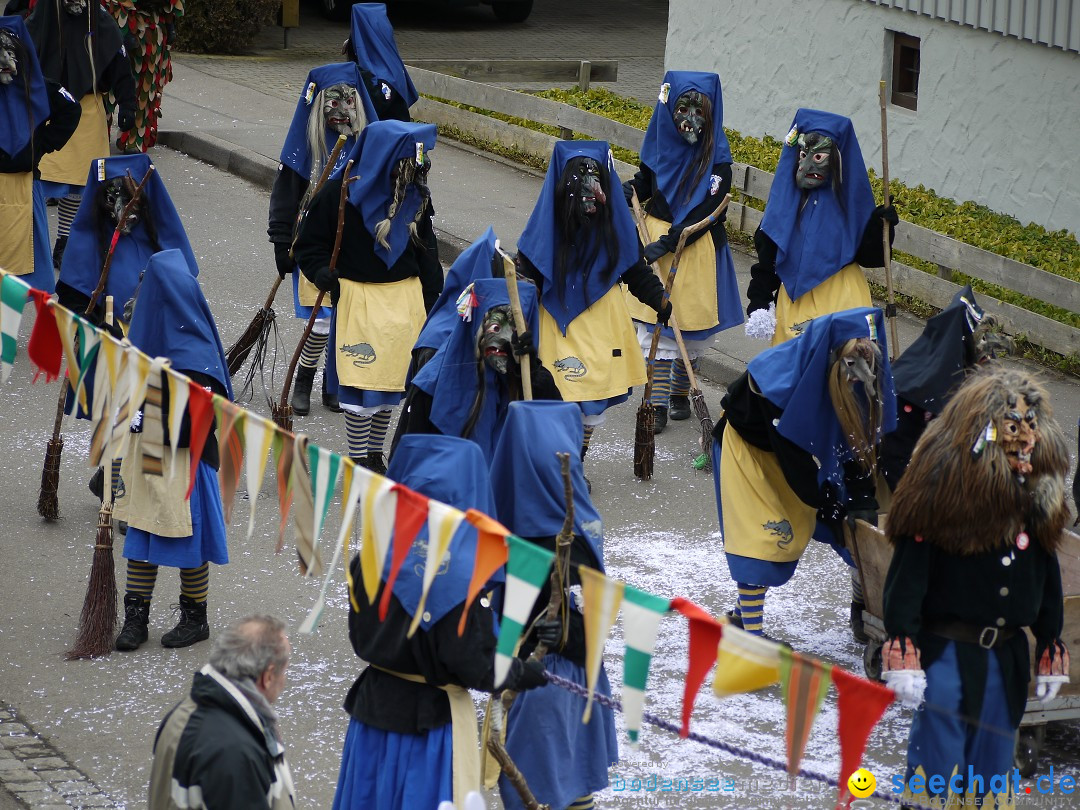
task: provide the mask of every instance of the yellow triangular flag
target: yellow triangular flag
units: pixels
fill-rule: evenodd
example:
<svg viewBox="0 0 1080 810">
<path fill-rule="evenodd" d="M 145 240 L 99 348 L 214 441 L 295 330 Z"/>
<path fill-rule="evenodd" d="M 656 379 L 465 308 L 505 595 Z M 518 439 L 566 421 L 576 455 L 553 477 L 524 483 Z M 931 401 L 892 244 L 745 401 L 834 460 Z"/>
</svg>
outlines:
<svg viewBox="0 0 1080 810">
<path fill-rule="evenodd" d="M 582 722 L 588 723 L 591 716 L 591 709 L 595 686 L 599 676 L 606 641 L 614 624 L 622 601 L 624 585 L 621 581 L 612 580 L 599 571 L 581 565 L 578 570 L 581 577 L 586 645 L 586 676 L 588 691 L 587 702 Z"/>
<path fill-rule="evenodd" d="M 412 637 L 416 631 L 423 615 L 427 596 L 455 534 L 465 517 L 463 512 L 449 505 L 433 500 L 428 501 L 428 540 L 421 594 L 406 637 Z"/>
<path fill-rule="evenodd" d="M 170 369 L 166 375 L 169 395 L 169 411 L 168 426 L 170 446 L 170 455 L 169 476 L 171 480 L 175 477 L 175 472 L 177 447 L 183 418 L 187 411 L 189 396 L 188 378 L 175 372 Z"/>
<path fill-rule="evenodd" d="M 369 603 L 374 603 L 394 527 L 397 496 L 393 488 L 393 481 L 375 473 L 357 467 L 354 473 L 362 479 L 363 502 L 360 557 L 363 582 Z"/>
<path fill-rule="evenodd" d="M 255 526 L 256 503 L 263 481 L 274 434 L 273 425 L 251 411 L 247 411 L 243 426 L 246 451 L 245 465 L 247 486 L 249 501 L 249 520 L 247 538 L 251 539 Z"/>
<path fill-rule="evenodd" d="M 713 684 L 713 691 L 719 697 L 747 693 L 779 682 L 779 647 L 776 643 L 744 631 L 730 624 L 726 624 L 719 644 L 717 662 Z"/>
</svg>

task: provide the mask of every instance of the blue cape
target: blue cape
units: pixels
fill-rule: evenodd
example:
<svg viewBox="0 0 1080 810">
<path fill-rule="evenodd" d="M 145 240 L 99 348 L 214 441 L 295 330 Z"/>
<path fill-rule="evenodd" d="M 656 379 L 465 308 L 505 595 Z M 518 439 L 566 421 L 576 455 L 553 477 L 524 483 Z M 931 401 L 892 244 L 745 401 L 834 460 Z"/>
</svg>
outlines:
<svg viewBox="0 0 1080 810">
<path fill-rule="evenodd" d="M 35 129 L 50 116 L 50 103 L 44 79 L 33 42 L 22 18 L 16 15 L 0 16 L 0 27 L 22 43 L 25 55 L 17 66 L 18 74 L 10 85 L 0 85 L 0 148 L 10 156 L 18 154 L 29 142 Z M 29 77 L 29 100 L 25 93 L 23 79 Z"/>
<path fill-rule="evenodd" d="M 436 127 L 432 124 L 391 121 L 372 121 L 362 130 L 346 160 L 354 160 L 348 194 L 349 203 L 361 213 L 365 227 L 374 239 L 376 225 L 386 218 L 392 200 L 394 183 L 390 175 L 397 162 L 404 158 L 415 158 L 418 144 L 422 144 L 424 155 L 434 148 L 436 140 Z M 390 246 L 389 251 L 379 243 L 375 242 L 375 254 L 390 268 L 395 264 L 407 246 L 410 238 L 409 226 L 413 221 L 422 199 L 415 186 L 410 184 L 393 219 L 387 240 Z"/>
<path fill-rule="evenodd" d="M 622 274 L 640 260 L 640 243 L 629 207 L 622 203 L 622 191 L 608 143 L 601 141 L 558 141 L 555 145 L 541 193 L 518 243 L 518 248 L 538 270 L 544 279 L 542 305 L 555 320 L 564 336 L 570 323 L 617 284 Z M 609 170 L 609 185 L 603 189 L 610 209 L 619 250 L 618 262 L 609 277 L 602 277 L 602 270 L 609 263 L 606 248 L 600 250 L 592 267 L 575 266 L 566 278 L 565 303 L 560 300 L 555 273 L 559 229 L 555 219 L 555 200 L 563 192 L 558 187 L 561 174 L 569 161 L 578 156 L 592 158 Z"/>
<path fill-rule="evenodd" d="M 490 225 L 482 236 L 463 252 L 456 259 L 447 273 L 440 296 L 430 312 L 414 347 L 438 349 L 453 329 L 455 321 L 459 319 L 455 307 L 457 299 L 467 285 L 476 280 L 492 277 L 492 265 L 495 248 L 496 236 Z"/>
<path fill-rule="evenodd" d="M 429 434 L 410 434 L 402 437 L 389 464 L 387 476 L 421 494 L 464 511 L 474 508 L 488 515 L 494 514 L 494 500 L 486 460 L 475 444 L 459 438 Z M 464 600 L 475 562 L 477 530 L 464 521 L 452 539 L 448 552 L 427 596 L 421 627 L 426 630 Z M 422 587 L 424 566 L 428 547 L 428 530 L 425 524 L 417 535 L 394 584 L 393 592 L 411 616 L 415 615 Z M 505 576 L 501 568 L 491 581 L 501 582 Z M 388 575 L 390 561 L 388 556 L 383 582 Z"/>
<path fill-rule="evenodd" d="M 470 321 L 464 321 L 453 308 L 454 320 L 450 334 L 434 356 L 418 372 L 412 384 L 432 396 L 431 421 L 443 435 L 461 436 L 478 390 L 476 343 L 484 315 L 491 307 L 510 304 L 506 280 L 490 278 L 475 281 L 473 290 L 478 300 Z M 482 411 L 469 439 L 479 445 L 486 459 L 491 457 L 506 410 L 506 402 L 495 393 L 501 390 L 496 384 L 496 372 L 484 363 L 484 381 L 486 392 Z M 519 279 L 518 284 L 522 310 L 534 337 L 538 335 L 538 310 L 534 284 Z"/>
<path fill-rule="evenodd" d="M 351 40 L 359 65 L 373 73 L 376 77 L 389 83 L 405 100 L 410 107 L 420 98 L 399 54 L 392 27 L 388 18 L 385 5 L 381 3 L 357 3 L 352 6 L 351 19 Z"/>
<path fill-rule="evenodd" d="M 209 306 L 181 251 L 170 249 L 154 254 L 148 262 L 140 287 L 128 335 L 130 342 L 151 357 L 169 357 L 175 370 L 201 372 L 219 381 L 232 399 L 231 381 L 224 350 Z"/>
<path fill-rule="evenodd" d="M 364 90 L 359 68 L 355 63 L 345 62 L 316 67 L 309 72 L 295 110 L 281 153 L 280 162 L 305 179 L 310 179 L 312 157 L 307 142 L 307 126 L 313 103 L 318 94 L 329 87 L 340 83 L 357 89 L 366 123 L 378 120 L 367 94 Z M 343 166 L 355 140 L 351 136 L 339 155 L 335 170 Z M 327 154 L 333 149 L 339 134 L 324 127 Z"/>
<path fill-rule="evenodd" d="M 874 336 L 881 350 L 881 361 L 877 372 L 883 380 L 882 416 L 879 437 L 896 429 L 896 400 L 886 342 L 884 319 L 881 309 L 871 307 L 854 309 L 822 316 L 811 321 L 800 336 L 764 351 L 748 363 L 748 371 L 762 394 L 783 411 L 776 430 L 799 447 L 815 456 L 819 462 L 818 482 L 831 481 L 844 491 L 842 462 L 852 457 L 828 393 L 827 374 L 833 350 L 849 339 Z"/>
<path fill-rule="evenodd" d="M 113 225 L 108 224 L 99 235 L 95 209 L 97 194 L 104 181 L 123 176 L 129 172 L 137 185 L 152 164 L 147 154 L 133 154 L 96 159 L 91 163 L 82 199 L 72 225 L 58 280 L 89 296 L 97 286 L 103 266 L 102 246 L 107 247 L 113 233 Z M 122 316 L 123 307 L 133 294 L 138 283 L 140 274 L 155 251 L 145 226 L 140 222 L 130 234 L 119 238 L 110 268 L 104 295 L 113 295 L 116 312 Z M 198 266 L 179 216 L 158 172 L 154 171 L 143 190 L 143 199 L 147 202 L 156 230 L 160 250 L 178 249 L 187 262 L 190 275 L 198 276 Z M 104 180 L 99 173 L 103 163 Z"/>
<path fill-rule="evenodd" d="M 594 556 L 593 567 L 603 572 L 603 532 L 602 521 L 589 496 L 580 456 L 583 433 L 580 408 L 575 403 L 551 401 L 517 401 L 510 404 L 504 429 L 497 445 L 491 467 L 491 480 L 499 482 L 495 498 L 497 519 L 520 537 L 533 538 L 556 536 L 561 530 L 565 519 L 566 505 L 558 452 L 569 452 L 574 506 L 574 534 L 585 537 Z"/>
<path fill-rule="evenodd" d="M 705 200 L 710 190 L 711 172 L 707 170 L 688 197 L 678 193 L 680 183 L 688 166 L 695 161 L 701 144 L 691 145 L 678 133 L 673 118 L 676 101 L 680 95 L 691 90 L 699 91 L 712 101 L 713 156 L 709 168 L 717 164 L 733 162 L 728 140 L 723 128 L 723 99 L 719 76 L 714 73 L 687 71 L 667 71 L 663 82 L 669 86 L 666 102 L 658 100 L 647 128 L 640 155 L 641 163 L 654 172 L 658 189 L 668 203 L 675 224 L 681 222 L 687 213 Z"/>
<path fill-rule="evenodd" d="M 809 109 L 799 109 L 793 123 L 799 133 L 820 132 L 835 140 L 841 159 L 841 198 L 837 197 L 831 184 L 810 191 L 801 213 L 802 192 L 795 183 L 799 146 L 783 146 L 760 228 L 777 244 L 776 272 L 792 301 L 816 287 L 854 259 L 875 203 L 861 151 L 850 119 L 836 114 Z"/>
</svg>

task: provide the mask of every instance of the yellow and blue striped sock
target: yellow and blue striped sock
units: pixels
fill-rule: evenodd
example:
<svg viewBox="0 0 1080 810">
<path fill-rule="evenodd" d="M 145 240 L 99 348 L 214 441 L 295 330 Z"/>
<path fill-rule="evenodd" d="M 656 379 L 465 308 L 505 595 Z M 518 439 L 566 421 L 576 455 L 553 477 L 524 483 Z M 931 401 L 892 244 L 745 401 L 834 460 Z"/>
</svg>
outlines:
<svg viewBox="0 0 1080 810">
<path fill-rule="evenodd" d="M 318 334 L 313 331 L 309 335 L 304 345 L 299 362 L 299 366 L 307 368 L 316 368 L 328 342 L 328 333 Z"/>
<path fill-rule="evenodd" d="M 144 561 L 128 559 L 127 563 L 126 584 L 126 592 L 139 595 L 148 601 L 152 598 L 158 572 L 158 566 Z"/>
<path fill-rule="evenodd" d="M 208 596 L 209 582 L 209 563 L 205 562 L 198 568 L 180 569 L 180 578 L 181 582 L 180 593 L 195 602 L 206 602 Z"/>
<path fill-rule="evenodd" d="M 763 609 L 767 587 L 737 583 L 738 593 L 738 600 L 736 610 L 740 617 L 745 631 L 758 636 L 763 635 Z"/>
<path fill-rule="evenodd" d="M 592 810 L 595 808 L 594 795 L 590 793 L 588 795 L 577 798 L 567 806 L 566 810 Z"/>
<path fill-rule="evenodd" d="M 584 429 L 583 442 L 581 454 L 583 460 L 589 448 L 593 434 L 595 430 L 596 425 L 584 425 Z"/>
<path fill-rule="evenodd" d="M 662 407 L 667 408 L 671 387 L 671 373 L 673 361 L 656 359 L 655 364 L 651 397 L 651 402 L 654 407 Z"/>
<path fill-rule="evenodd" d="M 382 454 L 391 417 L 392 411 L 388 410 L 382 410 L 377 412 L 371 417 L 370 430 L 367 445 L 367 454 Z"/>
<path fill-rule="evenodd" d="M 363 416 L 350 411 L 344 411 L 349 458 L 358 463 L 366 458 L 372 420 L 371 416 Z"/>
<path fill-rule="evenodd" d="M 688 396 L 690 389 L 690 385 L 689 376 L 682 358 L 678 358 L 673 363 L 672 367 L 670 392 L 672 396 Z M 697 357 L 691 360 L 691 366 L 695 373 L 698 373 L 699 363 Z"/>
</svg>

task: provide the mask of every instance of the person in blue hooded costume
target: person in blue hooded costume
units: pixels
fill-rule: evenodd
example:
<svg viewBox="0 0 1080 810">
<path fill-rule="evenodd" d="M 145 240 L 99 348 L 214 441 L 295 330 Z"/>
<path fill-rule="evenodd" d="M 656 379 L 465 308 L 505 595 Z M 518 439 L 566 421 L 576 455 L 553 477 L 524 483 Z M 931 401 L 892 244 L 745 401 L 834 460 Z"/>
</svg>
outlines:
<svg viewBox="0 0 1080 810">
<path fill-rule="evenodd" d="M 443 274 L 431 219 L 430 192 L 426 182 L 437 131 L 433 125 L 386 121 L 371 122 L 361 132 L 348 158 L 355 161 L 349 174 L 340 252 L 335 273 L 330 267 L 338 224 L 339 206 L 344 172 L 330 179 L 312 199 L 297 238 L 293 257 L 306 277 L 329 295 L 334 306 L 329 337 L 336 361 L 327 365 L 327 390 L 337 396 L 344 411 L 350 458 L 370 469 L 384 473 L 383 447 L 393 407 L 402 400 L 412 351 L 426 317 L 442 290 Z"/>
<path fill-rule="evenodd" d="M 578 564 L 604 572 L 602 521 L 589 496 L 582 463 L 575 452 L 582 440 L 582 426 L 572 404 L 535 401 L 511 403 L 492 464 L 492 480 L 499 482 L 495 495 L 497 519 L 515 534 L 554 552 L 566 515 L 565 491 L 557 452 L 569 453 L 574 507 L 573 539 L 570 552 L 570 580 L 563 595 L 566 622 L 542 620 L 523 642 L 518 656 L 526 660 L 541 639 L 550 649 L 543 662 L 547 671 L 586 687 L 584 618 L 579 593 Z M 592 794 L 608 786 L 608 771 L 619 759 L 613 710 L 594 702 L 589 723 L 581 723 L 586 699 L 553 686 L 518 695 L 508 714 L 505 748 L 539 801 L 553 808 L 583 810 L 593 807 Z M 523 808 L 520 797 L 504 775 L 498 784 L 506 810 Z M 529 621 L 530 625 L 550 603 L 550 581 L 540 592 Z M 598 694 L 610 696 L 610 683 L 602 666 L 596 687 Z"/>
<path fill-rule="evenodd" d="M 895 429 L 896 406 L 881 309 L 860 308 L 818 317 L 807 324 L 801 336 L 766 350 L 750 361 L 746 372 L 731 385 L 723 401 L 724 414 L 714 430 L 713 462 L 721 527 L 729 573 L 738 586 L 738 601 L 731 618 L 749 632 L 761 635 L 766 589 L 783 585 L 792 577 L 800 558 L 812 537 L 832 544 L 850 566 L 852 562 L 843 546 L 842 521 L 846 517 L 876 520 L 876 449 L 881 435 Z M 861 586 L 853 570 L 853 603 L 861 601 Z"/>
<path fill-rule="evenodd" d="M 169 421 L 169 390 L 162 375 L 155 390 L 153 378 L 148 396 L 132 423 L 132 440 L 122 466 L 115 517 L 129 524 L 122 554 L 128 560 L 124 625 L 114 644 L 119 651 L 135 650 L 148 639 L 149 611 L 159 565 L 180 568 L 179 622 L 160 639 L 163 647 L 185 647 L 208 638 L 207 599 L 209 587 L 209 562 L 224 566 L 229 560 L 224 516 L 216 471 L 219 465 L 218 444 L 213 427 L 204 445 L 189 500 L 185 501 L 189 480 L 190 419 L 185 415 L 176 441 L 177 455 L 175 476 L 144 473 L 142 449 L 154 441 L 167 448 L 173 440 L 163 428 Z M 151 256 L 139 287 L 128 336 L 133 345 L 151 357 L 167 357 L 174 369 L 215 394 L 232 399 L 232 391 L 225 354 L 208 304 L 183 251 L 170 249 Z"/>
<path fill-rule="evenodd" d="M 479 786 L 480 766 L 474 708 L 467 689 L 493 690 L 497 616 L 492 606 L 493 590 L 502 592 L 501 572 L 489 584 L 489 591 L 470 606 L 462 635 L 457 634 L 476 557 L 477 529 L 464 521 L 454 536 L 421 609 L 420 597 L 429 544 L 427 526 L 420 529 L 394 582 L 385 619 L 380 622 L 378 606 L 388 582 L 389 556 L 374 601 L 368 601 L 359 554 L 351 562 L 349 636 L 356 655 L 368 664 L 350 688 L 344 706 L 350 716 L 333 810 L 408 810 L 437 807 L 441 801 L 454 800 L 462 808 L 464 792 Z M 415 492 L 464 511 L 472 508 L 492 516 L 495 507 L 486 459 L 474 443 L 454 437 L 434 435 L 405 435 L 391 461 L 389 476 Z M 542 665 L 514 662 L 505 688 L 528 689 L 545 684 Z M 408 632 L 419 610 L 423 610 L 415 634 Z"/>
<path fill-rule="evenodd" d="M 518 243 L 518 271 L 537 285 L 541 304 L 539 342 L 540 360 L 552 370 L 564 400 L 580 403 L 585 429 L 581 455 L 586 454 L 594 428 L 604 420 L 604 411 L 628 398 L 631 388 L 646 381 L 645 366 L 620 284 L 624 283 L 632 295 L 658 313 L 659 320 L 666 323 L 672 305 L 663 301 L 663 286 L 642 257 L 642 248 L 630 210 L 618 200 L 617 180 L 608 143 L 600 141 L 559 141 L 555 145 L 541 194 Z"/>
<path fill-rule="evenodd" d="M 278 170 L 270 197 L 268 235 L 274 247 L 276 269 L 281 280 L 291 276 L 295 316 L 307 322 L 319 291 L 300 273 L 295 272 L 292 249 L 298 221 L 311 197 L 339 136 L 344 135 L 347 139 L 334 169 L 339 171 L 343 167 L 359 133 L 368 122 L 378 119 L 362 86 L 359 67 L 351 62 L 326 65 L 310 70 L 299 99 L 281 152 Z M 320 358 L 327 344 L 331 308 L 324 303 L 302 351 L 295 377 L 291 404 L 294 414 L 302 416 L 309 414 L 311 389 Z M 331 410 L 341 412 L 336 399 L 326 391 L 324 374 L 323 404 Z"/>
<path fill-rule="evenodd" d="M 799 109 L 785 139 L 762 221 L 754 236 L 758 259 L 751 269 L 751 280 L 747 292 L 747 335 L 770 340 L 774 346 L 800 333 L 808 321 L 824 314 L 871 305 L 870 291 L 861 267 L 876 267 L 884 265 L 883 222 L 888 221 L 890 244 L 898 217 L 893 207 L 874 206 L 874 197 L 852 122 L 844 116 L 812 109 Z"/>
<path fill-rule="evenodd" d="M 342 47 L 346 57 L 360 67 L 364 86 L 379 120 L 411 121 L 409 109 L 420 97 L 399 54 L 392 26 L 388 18 L 385 3 L 357 3 L 352 6 L 350 36 Z"/>
<path fill-rule="evenodd" d="M 30 36 L 20 16 L 0 16 L 0 216 L 4 224 L 0 237 L 0 267 L 20 277 L 33 288 L 53 292 L 55 287 L 45 198 L 34 178 L 39 175 L 39 163 L 44 155 L 61 149 L 76 130 L 81 113 L 78 102 L 57 82 L 45 79 Z"/>
<path fill-rule="evenodd" d="M 539 361 L 532 337 L 536 333 L 538 322 L 535 287 L 527 281 L 518 280 L 519 296 L 526 323 L 523 328 L 514 323 L 505 279 L 479 279 L 464 290 L 464 310 L 455 320 L 452 331 L 431 360 L 420 370 L 409 389 L 394 439 L 409 433 L 440 433 L 469 439 L 479 445 L 485 456 L 490 459 L 502 428 L 509 403 L 523 398 L 521 362 L 530 362 L 533 399 L 562 399 L 552 375 Z"/>
<path fill-rule="evenodd" d="M 652 243 L 645 246 L 645 260 L 650 263 L 657 262 L 665 282 L 682 230 L 708 217 L 731 190 L 732 156 L 723 125 L 723 99 L 719 76 L 713 72 L 667 71 L 644 138 L 638 174 L 622 186 L 629 204 L 635 191 L 643 207 Z M 743 323 L 742 300 L 725 226 L 726 212 L 709 228 L 690 237 L 684 250 L 670 298 L 693 367 L 717 332 Z M 656 411 L 654 432 L 662 432 L 668 419 L 683 420 L 690 418 L 689 379 L 671 329 L 665 326 L 658 347 L 651 399 Z M 635 300 L 627 300 L 643 351 L 646 355 L 651 343 L 653 314 Z"/>
</svg>

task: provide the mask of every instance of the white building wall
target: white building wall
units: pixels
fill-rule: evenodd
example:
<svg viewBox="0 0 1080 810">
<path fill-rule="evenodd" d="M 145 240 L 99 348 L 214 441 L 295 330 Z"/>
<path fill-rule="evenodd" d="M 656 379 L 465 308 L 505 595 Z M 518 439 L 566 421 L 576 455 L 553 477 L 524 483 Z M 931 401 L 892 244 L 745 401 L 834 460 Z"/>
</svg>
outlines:
<svg viewBox="0 0 1080 810">
<path fill-rule="evenodd" d="M 853 120 L 866 162 L 881 174 L 881 132 L 878 99 L 880 79 L 891 79 L 892 30 L 921 38 L 921 60 L 918 111 L 888 105 L 890 175 L 910 186 L 921 184 L 957 201 L 970 200 L 1049 228 L 1080 232 L 1080 55 L 857 0 L 670 0 L 666 69 L 711 70 L 719 73 L 724 91 L 725 125 L 746 135 L 784 137 L 798 107 L 812 107 L 847 115 Z"/>
</svg>

